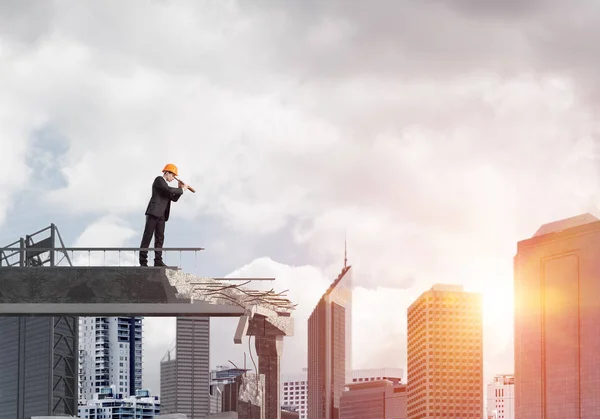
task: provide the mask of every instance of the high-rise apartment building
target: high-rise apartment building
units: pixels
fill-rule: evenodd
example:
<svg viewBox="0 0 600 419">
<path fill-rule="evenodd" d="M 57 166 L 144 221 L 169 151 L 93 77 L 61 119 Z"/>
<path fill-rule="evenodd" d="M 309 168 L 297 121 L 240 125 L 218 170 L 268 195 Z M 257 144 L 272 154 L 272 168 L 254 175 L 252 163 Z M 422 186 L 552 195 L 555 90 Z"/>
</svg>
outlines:
<svg viewBox="0 0 600 419">
<path fill-rule="evenodd" d="M 210 327 L 210 317 L 178 317 L 176 321 L 176 341 L 174 358 L 170 356 L 161 362 L 161 410 L 162 414 L 177 413 L 187 415 L 187 419 L 198 419 L 210 415 L 210 367 L 209 363 Z"/>
<path fill-rule="evenodd" d="M 340 398 L 346 383 L 346 378 L 350 377 L 352 365 L 351 315 L 352 309 L 352 275 L 350 271 L 351 266 L 344 266 L 340 274 L 326 291 L 314 309 L 308 320 L 308 419 L 339 419 Z"/>
<path fill-rule="evenodd" d="M 515 419 L 514 388 L 514 375 L 503 374 L 494 376 L 493 380 L 487 387 L 487 418 L 496 419 Z"/>
<path fill-rule="evenodd" d="M 600 351 L 600 306 L 598 300 L 600 286 L 600 220 L 588 213 L 578 216 L 542 225 L 532 237 L 519 242 L 514 262 L 515 314 L 515 417 L 521 419 L 554 419 L 573 418 L 584 419 L 600 417 L 600 375 L 598 368 L 598 355 Z"/>
<path fill-rule="evenodd" d="M 80 400 L 84 402 L 92 399 L 103 388 L 114 386 L 117 393 L 126 396 L 132 396 L 136 394 L 136 390 L 142 390 L 142 317 L 81 317 L 79 323 L 80 348 L 79 355 Z"/>
<path fill-rule="evenodd" d="M 408 309 L 408 363 L 407 367 L 408 419 L 452 417 L 481 419 L 483 412 L 483 344 L 481 295 L 464 291 L 462 286 L 450 285 L 434 285 L 431 289 L 423 293 Z"/>
</svg>

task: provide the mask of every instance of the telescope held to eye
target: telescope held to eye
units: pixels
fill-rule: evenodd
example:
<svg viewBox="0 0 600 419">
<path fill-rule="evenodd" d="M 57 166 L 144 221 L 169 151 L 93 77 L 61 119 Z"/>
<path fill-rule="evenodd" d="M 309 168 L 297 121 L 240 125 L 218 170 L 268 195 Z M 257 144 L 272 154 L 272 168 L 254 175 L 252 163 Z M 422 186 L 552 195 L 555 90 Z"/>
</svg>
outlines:
<svg viewBox="0 0 600 419">
<path fill-rule="evenodd" d="M 188 185 L 188 189 L 193 193 L 195 193 L 195 189 Z M 174 179 L 178 181 L 179 182 L 186 183 L 182 181 L 175 176 L 174 175 Z"/>
</svg>

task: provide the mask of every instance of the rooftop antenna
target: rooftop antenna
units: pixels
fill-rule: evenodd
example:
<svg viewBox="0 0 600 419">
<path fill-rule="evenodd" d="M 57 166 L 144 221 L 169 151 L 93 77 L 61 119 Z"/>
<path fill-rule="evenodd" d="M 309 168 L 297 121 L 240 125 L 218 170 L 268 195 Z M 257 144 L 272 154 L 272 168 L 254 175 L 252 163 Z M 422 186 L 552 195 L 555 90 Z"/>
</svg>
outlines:
<svg viewBox="0 0 600 419">
<path fill-rule="evenodd" d="M 347 268 L 347 239 L 346 230 L 345 228 L 345 232 L 344 249 L 344 268 Z"/>
</svg>

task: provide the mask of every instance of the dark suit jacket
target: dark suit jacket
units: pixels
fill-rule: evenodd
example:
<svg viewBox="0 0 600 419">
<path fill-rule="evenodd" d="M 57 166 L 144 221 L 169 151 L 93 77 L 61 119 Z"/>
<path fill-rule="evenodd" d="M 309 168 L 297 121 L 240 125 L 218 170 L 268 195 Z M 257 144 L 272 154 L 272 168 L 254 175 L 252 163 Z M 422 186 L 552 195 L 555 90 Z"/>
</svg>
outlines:
<svg viewBox="0 0 600 419">
<path fill-rule="evenodd" d="M 145 215 L 152 215 L 158 218 L 164 218 L 166 222 L 169 218 L 171 201 L 177 201 L 183 193 L 183 188 L 170 187 L 166 181 L 161 175 L 155 178 L 152 187 L 152 195 L 146 210 Z"/>
</svg>

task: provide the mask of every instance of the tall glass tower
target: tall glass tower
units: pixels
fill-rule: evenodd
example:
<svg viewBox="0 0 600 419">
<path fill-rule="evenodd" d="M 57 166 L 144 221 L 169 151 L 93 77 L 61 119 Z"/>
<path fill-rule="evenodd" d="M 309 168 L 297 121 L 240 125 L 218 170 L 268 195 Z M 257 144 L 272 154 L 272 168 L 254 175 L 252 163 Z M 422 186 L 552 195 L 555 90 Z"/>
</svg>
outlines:
<svg viewBox="0 0 600 419">
<path fill-rule="evenodd" d="M 319 301 L 308 320 L 308 419 L 339 419 L 340 398 L 347 380 L 352 378 L 352 341 L 351 337 L 352 323 L 352 277 L 349 266 L 344 266 L 340 274 L 327 290 Z"/>
</svg>

